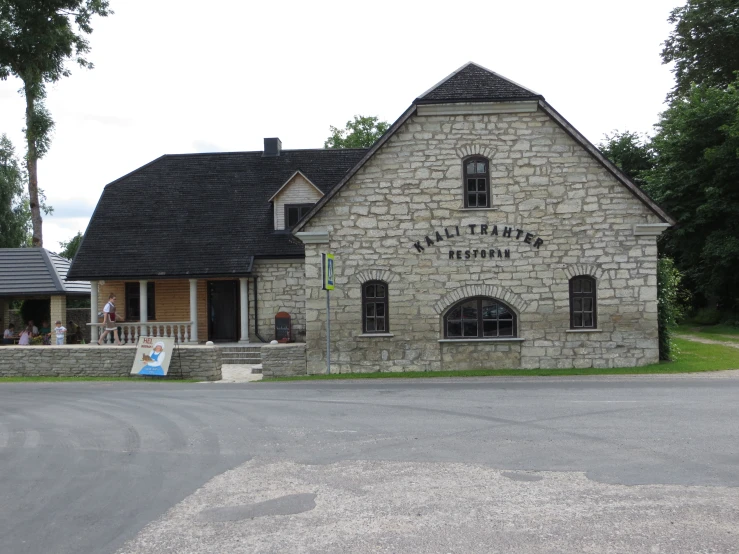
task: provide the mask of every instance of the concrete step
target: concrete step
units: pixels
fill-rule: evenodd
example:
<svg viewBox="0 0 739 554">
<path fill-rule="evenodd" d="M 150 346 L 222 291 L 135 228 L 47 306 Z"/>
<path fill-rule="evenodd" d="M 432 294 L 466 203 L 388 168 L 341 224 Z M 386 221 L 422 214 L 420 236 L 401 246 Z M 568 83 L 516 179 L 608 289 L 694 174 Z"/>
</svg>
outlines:
<svg viewBox="0 0 739 554">
<path fill-rule="evenodd" d="M 261 361 L 261 355 L 258 353 L 222 353 L 222 359 L 245 360 L 247 359 L 252 360 L 256 360 Z"/>
</svg>

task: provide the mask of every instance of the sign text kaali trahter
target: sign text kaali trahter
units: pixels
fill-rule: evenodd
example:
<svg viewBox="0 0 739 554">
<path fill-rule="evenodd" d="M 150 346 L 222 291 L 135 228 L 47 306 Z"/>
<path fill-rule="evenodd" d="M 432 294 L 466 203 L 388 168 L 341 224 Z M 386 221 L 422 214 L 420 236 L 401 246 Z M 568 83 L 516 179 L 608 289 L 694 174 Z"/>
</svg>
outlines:
<svg viewBox="0 0 739 554">
<path fill-rule="evenodd" d="M 479 224 L 469 224 L 461 228 L 469 230 L 463 234 L 487 238 L 491 237 L 508 238 L 515 240 L 520 240 L 538 250 L 545 242 L 540 238 L 535 238 L 535 235 L 518 228 L 503 226 L 500 232 L 497 225 Z M 500 257 L 510 258 L 510 249 L 502 250 L 498 248 L 483 247 L 478 249 L 462 250 L 449 250 L 449 259 L 491 258 Z M 419 253 L 424 252 L 425 248 L 455 237 L 462 236 L 459 225 L 451 227 L 444 227 L 443 234 L 437 230 L 431 237 L 427 235 L 422 241 L 417 241 L 413 245 Z"/>
</svg>

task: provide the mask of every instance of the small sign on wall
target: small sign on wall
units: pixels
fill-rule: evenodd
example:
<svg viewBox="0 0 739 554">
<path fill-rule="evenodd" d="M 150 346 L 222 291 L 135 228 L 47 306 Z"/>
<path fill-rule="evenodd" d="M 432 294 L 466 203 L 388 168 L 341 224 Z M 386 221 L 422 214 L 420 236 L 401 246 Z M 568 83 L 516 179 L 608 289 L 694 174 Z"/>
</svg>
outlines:
<svg viewBox="0 0 739 554">
<path fill-rule="evenodd" d="M 134 361 L 131 373 L 139 375 L 152 375 L 163 376 L 167 375 L 172 352 L 173 352 L 175 341 L 174 337 L 156 337 L 140 336 L 138 342 Z"/>
</svg>

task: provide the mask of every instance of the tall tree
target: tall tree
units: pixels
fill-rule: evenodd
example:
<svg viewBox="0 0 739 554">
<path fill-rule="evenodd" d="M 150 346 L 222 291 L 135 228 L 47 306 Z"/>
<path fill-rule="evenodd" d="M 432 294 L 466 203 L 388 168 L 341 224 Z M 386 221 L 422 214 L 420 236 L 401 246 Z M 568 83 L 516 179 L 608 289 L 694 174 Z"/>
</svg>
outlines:
<svg viewBox="0 0 739 554">
<path fill-rule="evenodd" d="M 4 133 L 0 138 L 0 248 L 18 248 L 25 244 L 29 228 L 29 223 L 25 209 L 24 200 L 24 193 L 25 185 L 23 172 L 20 162 L 16 156 L 14 146 Z"/>
<path fill-rule="evenodd" d="M 645 183 L 644 174 L 654 167 L 654 153 L 647 138 L 633 132 L 627 131 L 621 132 L 615 131 L 609 135 L 605 135 L 605 140 L 599 144 L 599 149 L 638 185 L 642 187 Z"/>
<path fill-rule="evenodd" d="M 83 236 L 81 232 L 78 232 L 75 236 L 68 241 L 63 241 L 59 243 L 62 249 L 59 253 L 59 255 L 67 259 L 72 260 L 77 252 L 81 243 Z"/>
<path fill-rule="evenodd" d="M 388 123 L 373 116 L 363 116 L 355 115 L 353 121 L 347 121 L 345 129 L 339 129 L 330 125 L 331 136 L 324 142 L 324 148 L 336 149 L 337 148 L 368 148 L 374 144 L 385 132 L 389 127 Z"/>
<path fill-rule="evenodd" d="M 686 96 L 673 99 L 669 108 L 662 114 L 652 143 L 656 153 L 655 168 L 647 173 L 646 191 L 677 219 L 678 225 L 665 234 L 662 243 L 665 253 L 673 258 L 685 277 L 690 289 L 699 293 L 705 303 L 718 303 L 728 309 L 739 309 L 739 221 L 739 80 L 725 88 L 706 85 L 694 86 Z"/>
<path fill-rule="evenodd" d="M 725 87 L 735 80 L 734 72 L 739 71 L 739 0 L 687 0 L 686 5 L 673 9 L 668 21 L 675 25 L 673 31 L 665 42 L 662 57 L 664 63 L 675 62 L 674 71 L 676 82 L 673 95 L 688 94 L 692 84 L 702 84 Z"/>
<path fill-rule="evenodd" d="M 46 96 L 46 86 L 70 75 L 70 70 L 65 63 L 70 60 L 85 68 L 92 68 L 92 64 L 83 57 L 91 50 L 86 36 L 92 32 L 91 20 L 94 15 L 106 16 L 112 13 L 108 6 L 108 0 L 0 0 L 0 79 L 4 80 L 12 75 L 23 81 L 22 93 L 26 101 L 25 117 L 26 123 L 25 133 L 27 146 L 26 161 L 28 177 L 28 190 L 33 232 L 32 244 L 39 247 L 43 246 L 41 207 L 38 185 L 38 161 L 48 151 L 53 121 L 44 103 Z"/>
</svg>

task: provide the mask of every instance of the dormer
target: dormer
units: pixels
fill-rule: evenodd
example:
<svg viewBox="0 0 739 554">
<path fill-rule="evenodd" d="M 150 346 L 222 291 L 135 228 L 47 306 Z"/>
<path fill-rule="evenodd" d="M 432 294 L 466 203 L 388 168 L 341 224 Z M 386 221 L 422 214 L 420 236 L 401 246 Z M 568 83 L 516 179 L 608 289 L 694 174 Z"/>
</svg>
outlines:
<svg viewBox="0 0 739 554">
<path fill-rule="evenodd" d="M 269 200 L 273 205 L 275 230 L 290 230 L 323 196 L 321 190 L 306 177 L 299 169 L 291 176 Z"/>
</svg>

